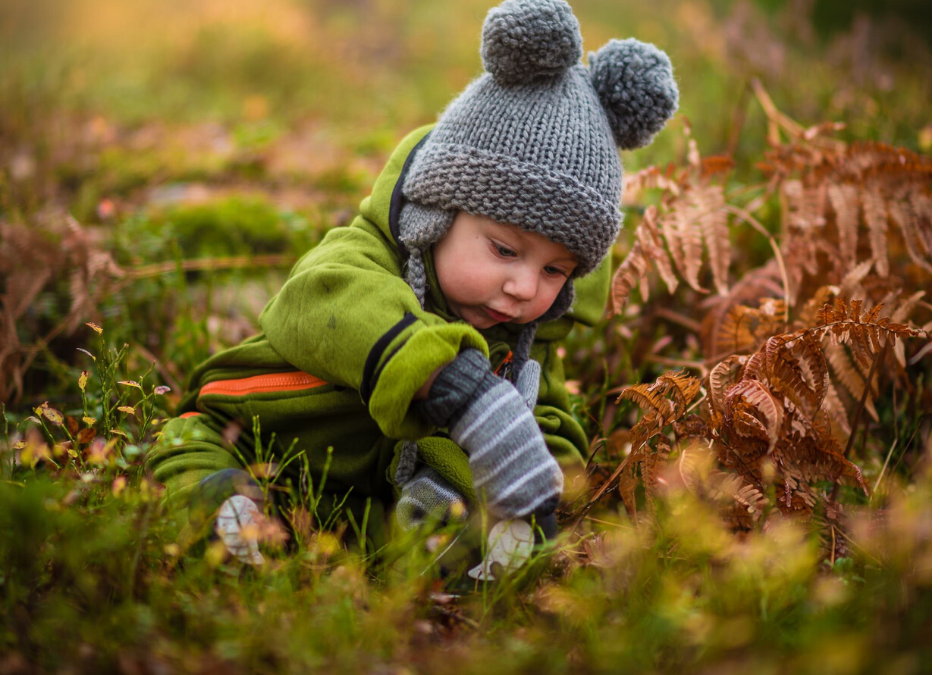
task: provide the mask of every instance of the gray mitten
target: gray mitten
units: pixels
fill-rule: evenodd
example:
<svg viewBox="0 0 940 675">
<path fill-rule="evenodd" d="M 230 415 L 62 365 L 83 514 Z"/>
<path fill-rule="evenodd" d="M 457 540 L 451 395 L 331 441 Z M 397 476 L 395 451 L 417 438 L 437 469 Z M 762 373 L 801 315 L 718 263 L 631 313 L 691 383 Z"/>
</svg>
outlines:
<svg viewBox="0 0 940 675">
<path fill-rule="evenodd" d="M 428 399 L 419 404 L 419 410 L 431 423 L 441 427 L 449 427 L 451 438 L 468 454 L 475 489 L 494 515 L 502 519 L 523 518 L 534 513 L 539 516 L 554 511 L 563 488 L 563 475 L 557 462 L 549 452 L 537 423 L 523 396 L 511 383 L 492 374 L 488 360 L 480 351 L 471 349 L 462 352 L 438 374 L 430 390 Z"/>
<path fill-rule="evenodd" d="M 463 521 L 469 516 L 466 502 L 460 493 L 430 466 L 423 466 L 402 488 L 402 493 L 397 505 L 396 512 L 399 523 L 405 530 L 411 530 L 425 523 L 431 517 L 442 523 Z"/>
<path fill-rule="evenodd" d="M 534 410 L 537 400 L 541 376 L 541 367 L 538 362 L 530 359 L 525 362 L 519 375 L 516 382 L 516 388 L 520 393 L 526 405 L 530 410 Z"/>
</svg>

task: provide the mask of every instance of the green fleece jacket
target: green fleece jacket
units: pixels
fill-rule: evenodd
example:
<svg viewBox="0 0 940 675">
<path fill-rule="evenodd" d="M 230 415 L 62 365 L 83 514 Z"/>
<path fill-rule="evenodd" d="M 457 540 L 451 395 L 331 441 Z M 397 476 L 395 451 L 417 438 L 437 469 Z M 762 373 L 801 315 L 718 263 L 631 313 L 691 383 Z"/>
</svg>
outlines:
<svg viewBox="0 0 940 675">
<path fill-rule="evenodd" d="M 488 355 L 495 370 L 505 361 L 522 327 L 505 323 L 481 332 L 450 314 L 436 279 L 431 253 L 424 258 L 430 287 L 424 310 L 404 278 L 405 257 L 397 236 L 403 178 L 418 145 L 431 129 L 430 125 L 410 133 L 395 151 L 350 226 L 333 229 L 295 265 L 286 283 L 260 315 L 262 334 L 209 358 L 193 373 L 177 419 L 170 421 L 147 463 L 172 500 L 184 498 L 202 478 L 221 469 L 242 467 L 257 461 L 251 420 L 259 418 L 262 444 L 266 449 L 273 433 L 274 458 L 283 461 L 288 450 L 305 453 L 316 485 L 327 463 L 327 449 L 333 447 L 327 478 L 328 491 L 391 502 L 395 495 L 391 481 L 402 439 L 418 440 L 419 459 L 434 467 L 474 504 L 475 500 L 467 457 L 442 431 L 427 424 L 411 404 L 415 393 L 436 369 L 452 360 L 462 349 L 475 348 Z M 585 434 L 571 414 L 558 342 L 566 337 L 576 320 L 590 325 L 602 317 L 610 276 L 609 259 L 599 270 L 575 283 L 576 303 L 566 317 L 540 325 L 529 356 L 542 364 L 542 378 L 534 414 L 549 448 L 562 464 L 583 463 L 587 445 Z M 295 460 L 284 475 L 296 481 L 301 463 Z"/>
</svg>

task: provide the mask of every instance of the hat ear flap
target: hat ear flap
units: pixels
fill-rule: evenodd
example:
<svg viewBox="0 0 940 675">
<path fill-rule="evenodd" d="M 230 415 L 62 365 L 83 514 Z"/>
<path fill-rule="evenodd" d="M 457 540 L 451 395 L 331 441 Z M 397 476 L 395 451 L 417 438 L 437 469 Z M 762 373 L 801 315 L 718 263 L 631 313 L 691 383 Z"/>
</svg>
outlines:
<svg viewBox="0 0 940 675">
<path fill-rule="evenodd" d="M 648 145 L 677 110 L 679 94 L 668 56 L 656 47 L 631 38 L 626 40 L 612 40 L 595 53 L 591 53 L 588 57 L 591 80 L 605 111 L 617 144 L 621 149 L 634 149 Z"/>
</svg>

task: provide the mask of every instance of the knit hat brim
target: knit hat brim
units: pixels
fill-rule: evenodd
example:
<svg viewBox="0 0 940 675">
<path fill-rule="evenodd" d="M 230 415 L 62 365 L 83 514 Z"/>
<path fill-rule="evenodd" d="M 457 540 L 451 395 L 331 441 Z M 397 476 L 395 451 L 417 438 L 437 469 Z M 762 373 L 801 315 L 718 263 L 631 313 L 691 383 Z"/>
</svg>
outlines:
<svg viewBox="0 0 940 675">
<path fill-rule="evenodd" d="M 622 213 L 598 192 L 572 177 L 535 164 L 469 146 L 436 142 L 429 140 L 417 154 L 403 186 L 403 193 L 409 200 L 448 211 L 462 210 L 477 215 L 484 215 L 498 222 L 516 225 L 522 229 L 539 233 L 564 246 L 578 257 L 580 263 L 574 275 L 583 276 L 598 266 L 615 240 L 622 223 Z M 583 223 L 593 223 L 592 236 L 584 236 Z"/>
</svg>

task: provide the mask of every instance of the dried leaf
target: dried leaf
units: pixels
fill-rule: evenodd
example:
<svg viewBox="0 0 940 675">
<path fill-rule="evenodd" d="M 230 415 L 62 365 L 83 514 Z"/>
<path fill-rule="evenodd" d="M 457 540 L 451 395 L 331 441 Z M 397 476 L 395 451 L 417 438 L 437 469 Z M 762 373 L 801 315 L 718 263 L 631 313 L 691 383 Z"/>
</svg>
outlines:
<svg viewBox="0 0 940 675">
<path fill-rule="evenodd" d="M 93 354 L 86 350 L 82 348 L 77 348 L 78 351 L 82 352 L 92 358 L 93 361 L 96 361 L 96 357 Z"/>
<path fill-rule="evenodd" d="M 37 413 L 42 415 L 46 419 L 53 424 L 61 427 L 65 420 L 63 414 L 59 411 L 49 406 L 48 401 L 46 401 L 37 408 Z"/>
<path fill-rule="evenodd" d="M 86 322 L 85 326 L 86 325 L 92 328 L 96 333 L 101 334 L 103 333 L 103 328 L 100 326 L 92 322 Z"/>
</svg>

